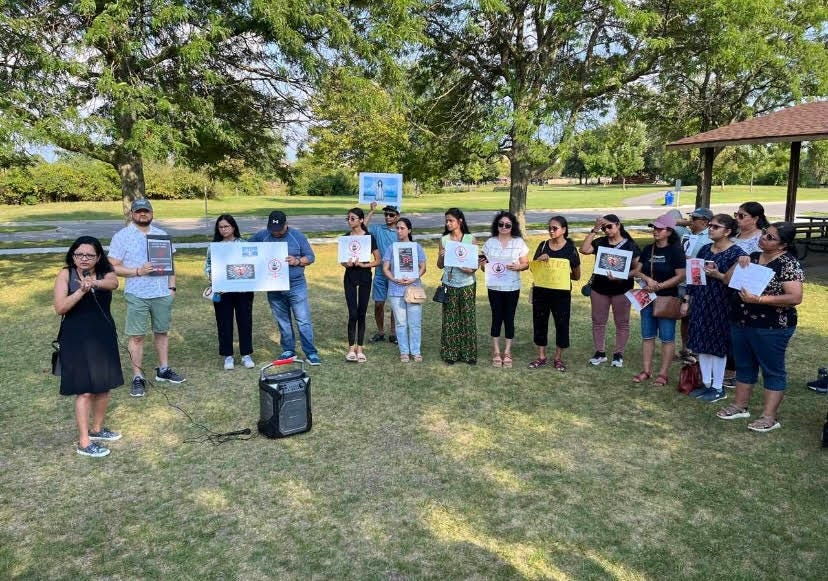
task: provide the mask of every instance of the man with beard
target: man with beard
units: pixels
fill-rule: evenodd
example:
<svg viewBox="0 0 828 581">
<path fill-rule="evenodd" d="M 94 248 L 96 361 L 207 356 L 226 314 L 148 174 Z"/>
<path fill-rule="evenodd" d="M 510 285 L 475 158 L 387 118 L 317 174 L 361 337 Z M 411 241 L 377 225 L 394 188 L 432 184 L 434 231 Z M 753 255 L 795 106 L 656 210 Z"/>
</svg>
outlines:
<svg viewBox="0 0 828 581">
<path fill-rule="evenodd" d="M 146 198 L 133 201 L 131 208 L 131 223 L 112 236 L 108 257 L 116 273 L 126 279 L 124 290 L 127 305 L 125 331 L 129 339 L 128 346 L 134 376 L 130 393 L 133 397 L 145 396 L 145 381 L 142 368 L 145 336 L 151 323 L 159 366 L 155 370 L 155 380 L 178 384 L 184 382 L 184 378 L 171 369 L 168 362 L 168 333 L 170 328 L 172 308 L 176 290 L 175 275 L 163 276 L 149 276 L 154 268 L 148 257 L 147 235 L 166 235 L 165 231 L 152 225 L 154 209 Z"/>
</svg>

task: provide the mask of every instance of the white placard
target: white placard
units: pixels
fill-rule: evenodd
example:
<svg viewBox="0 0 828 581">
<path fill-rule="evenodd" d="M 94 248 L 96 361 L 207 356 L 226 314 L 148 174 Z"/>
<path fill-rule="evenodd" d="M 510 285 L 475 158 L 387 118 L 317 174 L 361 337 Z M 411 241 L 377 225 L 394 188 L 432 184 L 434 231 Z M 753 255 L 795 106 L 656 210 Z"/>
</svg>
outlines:
<svg viewBox="0 0 828 581">
<path fill-rule="evenodd" d="M 768 267 L 753 263 L 751 263 L 746 267 L 742 267 L 738 264 L 734 267 L 729 287 L 738 290 L 744 288 L 754 295 L 761 295 L 774 275 L 774 271 Z"/>
<path fill-rule="evenodd" d="M 514 264 L 518 262 L 518 257 L 519 249 L 514 248 L 502 249 L 492 250 L 488 251 L 486 255 L 487 262 L 485 266 L 485 283 L 487 287 L 494 287 L 498 286 L 519 284 L 520 278 L 519 272 L 507 268 L 509 264 Z"/>
<path fill-rule="evenodd" d="M 478 246 L 474 244 L 469 244 L 452 241 L 448 241 L 445 246 L 444 267 L 455 267 L 476 269 L 478 264 Z"/>
<path fill-rule="evenodd" d="M 419 278 L 419 258 L 418 254 L 417 243 L 411 242 L 395 242 L 392 246 L 392 272 L 395 279 L 415 279 Z"/>
<path fill-rule="evenodd" d="M 338 260 L 340 263 L 355 262 L 371 262 L 371 235 L 360 235 L 358 236 L 341 236 L 338 240 Z"/>
<path fill-rule="evenodd" d="M 686 259 L 686 284 L 689 285 L 701 286 L 706 285 L 706 274 L 704 270 L 704 265 L 705 261 L 703 259 L 695 258 Z"/>
<path fill-rule="evenodd" d="M 401 205 L 403 190 L 403 178 L 402 174 L 387 173 L 371 173 L 363 172 L 359 174 L 359 204 L 369 204 L 375 201 L 380 208 L 389 205 L 396 207 L 398 211 L 401 211 Z"/>
<path fill-rule="evenodd" d="M 632 251 L 609 247 L 599 246 L 597 250 L 593 273 L 606 276 L 611 273 L 614 278 L 623 279 L 627 279 L 633 259 L 633 253 Z"/>
<path fill-rule="evenodd" d="M 210 244 L 212 288 L 214 292 L 239 292 L 289 290 L 289 266 L 286 260 L 288 253 L 288 244 L 284 242 L 247 242 L 229 243 L 215 242 Z"/>
</svg>

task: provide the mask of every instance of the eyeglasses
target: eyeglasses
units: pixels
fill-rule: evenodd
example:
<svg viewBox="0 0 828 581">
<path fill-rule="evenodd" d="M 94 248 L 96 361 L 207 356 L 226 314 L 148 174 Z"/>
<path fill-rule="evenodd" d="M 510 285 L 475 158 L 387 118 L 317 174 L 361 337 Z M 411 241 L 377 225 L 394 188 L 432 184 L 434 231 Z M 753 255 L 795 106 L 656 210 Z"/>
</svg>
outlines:
<svg viewBox="0 0 828 581">
<path fill-rule="evenodd" d="M 712 230 L 723 229 L 724 227 L 723 225 L 711 223 L 708 226 L 708 228 Z"/>
<path fill-rule="evenodd" d="M 385 211 L 384 216 L 388 218 L 389 217 L 396 217 L 397 215 L 396 213 L 392 212 L 386 212 Z"/>
<path fill-rule="evenodd" d="M 737 219 L 742 219 L 746 217 L 753 217 L 749 214 L 742 212 L 735 212 L 733 216 Z"/>
<path fill-rule="evenodd" d="M 74 253 L 73 252 L 73 257 L 79 260 L 91 260 L 96 258 L 97 256 L 96 254 Z"/>
<path fill-rule="evenodd" d="M 498 222 L 498 224 L 497 224 L 499 228 L 510 229 L 512 228 L 512 224 L 508 222 Z"/>
<path fill-rule="evenodd" d="M 549 231 L 554 232 L 555 232 L 562 229 L 561 227 L 557 226 L 549 226 L 548 229 Z"/>
</svg>

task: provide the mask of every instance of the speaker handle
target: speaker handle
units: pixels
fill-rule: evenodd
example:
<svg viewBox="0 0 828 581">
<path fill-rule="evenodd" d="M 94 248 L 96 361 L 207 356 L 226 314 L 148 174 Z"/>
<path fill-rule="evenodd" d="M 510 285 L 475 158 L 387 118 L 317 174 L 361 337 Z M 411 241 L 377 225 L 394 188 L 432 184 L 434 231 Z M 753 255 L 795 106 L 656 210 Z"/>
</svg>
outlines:
<svg viewBox="0 0 828 581">
<path fill-rule="evenodd" d="M 279 366 L 294 364 L 300 364 L 303 372 L 305 372 L 305 362 L 301 359 L 294 356 L 293 358 L 282 359 L 278 360 L 274 360 L 261 368 L 260 371 L 260 379 L 264 379 L 266 375 L 265 371 L 272 367 Z"/>
</svg>

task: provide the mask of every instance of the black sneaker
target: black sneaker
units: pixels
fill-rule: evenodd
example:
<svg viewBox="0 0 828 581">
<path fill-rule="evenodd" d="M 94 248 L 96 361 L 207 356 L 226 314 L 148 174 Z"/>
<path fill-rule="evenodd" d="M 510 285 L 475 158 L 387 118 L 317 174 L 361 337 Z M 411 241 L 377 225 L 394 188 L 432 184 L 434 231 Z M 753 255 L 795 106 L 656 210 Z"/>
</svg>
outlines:
<svg viewBox="0 0 828 581">
<path fill-rule="evenodd" d="M 121 439 L 122 435 L 105 427 L 104 427 L 98 432 L 94 432 L 90 430 L 88 433 L 90 440 L 95 441 L 116 441 Z"/>
<path fill-rule="evenodd" d="M 135 397 L 143 397 L 145 394 L 145 381 L 141 376 L 137 376 L 132 380 L 132 385 L 130 391 L 130 396 Z"/>
<path fill-rule="evenodd" d="M 596 351 L 594 356 L 589 360 L 589 363 L 596 366 L 602 363 L 607 361 L 606 352 Z"/>
<path fill-rule="evenodd" d="M 612 358 L 612 362 L 611 363 L 612 367 L 623 368 L 623 357 L 621 353 L 615 353 Z"/>
<path fill-rule="evenodd" d="M 396 336 L 394 335 L 390 335 L 388 341 L 393 344 L 398 344 L 398 341 Z"/>
<path fill-rule="evenodd" d="M 723 380 L 723 387 L 732 389 L 735 388 L 735 377 L 725 377 Z"/>
<path fill-rule="evenodd" d="M 156 372 L 155 381 L 165 381 L 176 384 L 179 384 L 187 380 L 175 372 L 168 366 L 163 372 L 158 368 L 156 368 Z"/>
<path fill-rule="evenodd" d="M 819 379 L 807 383 L 807 387 L 812 390 L 819 394 L 828 394 L 828 379 Z"/>
<path fill-rule="evenodd" d="M 76 449 L 78 454 L 90 457 L 104 457 L 110 454 L 110 450 L 109 449 L 99 445 L 93 441 L 86 447 L 82 448 L 78 445 Z"/>
<path fill-rule="evenodd" d="M 385 337 L 384 333 L 375 333 L 369 340 L 370 343 L 382 342 L 385 341 Z"/>
</svg>

